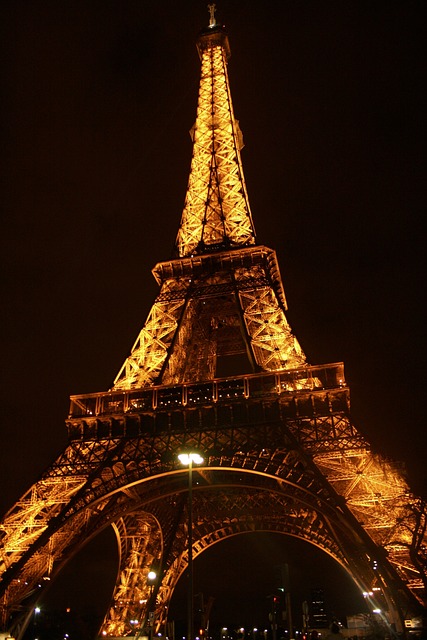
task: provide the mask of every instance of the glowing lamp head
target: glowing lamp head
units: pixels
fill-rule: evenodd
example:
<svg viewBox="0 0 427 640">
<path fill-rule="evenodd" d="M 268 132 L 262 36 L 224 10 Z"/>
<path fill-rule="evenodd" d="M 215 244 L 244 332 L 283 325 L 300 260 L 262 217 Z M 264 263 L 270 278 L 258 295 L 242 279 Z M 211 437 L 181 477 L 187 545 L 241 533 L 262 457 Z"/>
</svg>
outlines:
<svg viewBox="0 0 427 640">
<path fill-rule="evenodd" d="M 178 457 L 179 461 L 185 466 L 189 466 L 191 462 L 192 463 L 197 464 L 201 464 L 204 462 L 204 458 L 198 453 L 193 452 L 189 452 L 187 453 L 182 453 L 178 455 Z"/>
<path fill-rule="evenodd" d="M 156 572 L 154 571 L 149 571 L 147 577 L 149 581 L 153 581 L 156 580 L 157 576 Z"/>
</svg>

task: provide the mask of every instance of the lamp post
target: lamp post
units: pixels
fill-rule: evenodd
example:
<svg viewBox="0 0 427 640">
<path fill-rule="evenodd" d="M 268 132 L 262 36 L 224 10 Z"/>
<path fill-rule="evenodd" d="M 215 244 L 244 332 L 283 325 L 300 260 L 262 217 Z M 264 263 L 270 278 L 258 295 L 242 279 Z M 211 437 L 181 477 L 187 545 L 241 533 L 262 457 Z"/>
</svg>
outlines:
<svg viewBox="0 0 427 640">
<path fill-rule="evenodd" d="M 150 587 L 148 603 L 148 616 L 149 632 L 149 636 L 150 640 L 152 640 L 153 636 L 154 616 L 154 611 L 155 607 L 153 601 L 153 595 L 154 587 L 157 576 L 156 571 L 150 570 L 147 576 L 147 580 Z"/>
<path fill-rule="evenodd" d="M 187 608 L 188 606 L 187 640 L 194 640 L 193 592 L 193 561 L 192 548 L 193 544 L 192 537 L 193 522 L 192 513 L 192 474 L 193 464 L 201 464 L 204 460 L 200 454 L 195 452 L 186 452 L 178 455 L 178 459 L 184 466 L 188 466 L 188 539 L 187 543 L 188 553 L 188 597 Z"/>
<path fill-rule="evenodd" d="M 153 596 L 154 588 L 157 577 L 157 573 L 151 569 L 147 575 L 147 582 L 149 586 L 149 595 L 146 602 L 147 610 L 145 615 L 144 620 L 139 629 L 134 636 L 134 640 L 139 640 L 141 633 L 146 632 L 148 627 L 149 639 L 152 640 L 153 636 L 154 617 L 155 611 L 151 610 L 155 608 L 155 602 L 153 602 Z M 138 620 L 133 621 L 137 624 Z"/>
</svg>

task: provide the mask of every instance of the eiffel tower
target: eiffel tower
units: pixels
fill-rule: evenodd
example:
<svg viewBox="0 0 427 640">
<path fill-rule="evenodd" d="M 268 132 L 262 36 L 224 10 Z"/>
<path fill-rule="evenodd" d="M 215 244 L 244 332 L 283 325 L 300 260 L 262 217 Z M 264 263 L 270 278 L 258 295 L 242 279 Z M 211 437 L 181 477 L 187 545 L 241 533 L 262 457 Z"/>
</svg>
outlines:
<svg viewBox="0 0 427 640">
<path fill-rule="evenodd" d="M 0 521 L 0 628 L 21 638 L 33 605 L 71 557 L 107 526 L 114 527 L 119 551 L 118 577 L 99 637 L 139 637 L 150 623 L 157 634 L 166 632 L 168 605 L 180 577 L 187 570 L 189 555 L 188 471 L 179 464 L 176 454 L 194 449 L 203 453 L 204 462 L 194 469 L 192 547 L 194 558 L 225 538 L 251 531 L 270 531 L 295 536 L 323 550 L 345 569 L 362 591 L 385 600 L 387 621 L 399 632 L 405 632 L 404 620 L 420 613 L 426 605 L 427 511 L 422 499 L 412 494 L 400 466 L 372 452 L 367 440 L 352 422 L 343 364 L 310 365 L 286 318 L 287 306 L 275 250 L 257 243 L 241 162 L 242 135 L 233 111 L 227 71 L 230 49 L 226 31 L 216 20 L 214 5 L 209 5 L 210 22 L 197 39 L 201 70 L 196 122 L 192 130 L 193 152 L 187 192 L 173 259 L 157 264 L 152 271 L 160 289 L 143 327 L 109 391 L 72 397 L 67 425 L 69 441 L 66 449 Z M 155 567 L 159 578 L 150 586 L 146 574 Z"/>
</svg>

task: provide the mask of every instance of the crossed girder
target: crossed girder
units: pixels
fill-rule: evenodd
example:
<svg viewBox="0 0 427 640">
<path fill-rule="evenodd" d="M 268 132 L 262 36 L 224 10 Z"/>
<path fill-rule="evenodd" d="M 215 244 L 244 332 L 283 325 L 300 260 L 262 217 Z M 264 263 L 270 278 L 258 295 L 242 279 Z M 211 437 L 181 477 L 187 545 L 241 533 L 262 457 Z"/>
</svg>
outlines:
<svg viewBox="0 0 427 640">
<path fill-rule="evenodd" d="M 114 389 L 139 388 L 153 384 L 173 384 L 213 379 L 216 375 L 218 357 L 245 353 L 248 359 L 247 366 L 249 370 L 274 371 L 304 366 L 306 358 L 286 319 L 286 303 L 275 252 L 267 247 L 258 246 L 231 250 L 223 253 L 195 257 L 158 264 L 153 271 L 161 288 L 142 329 L 114 382 Z"/>
<path fill-rule="evenodd" d="M 255 233 L 251 216 L 240 156 L 242 138 L 238 123 L 234 117 L 227 72 L 228 42 L 227 36 L 216 29 L 214 33 L 202 35 L 199 41 L 199 50 L 201 58 L 201 74 L 196 122 L 192 130 L 193 154 L 185 204 L 176 243 L 178 253 L 181 257 L 204 252 L 219 246 L 243 246 L 255 243 Z"/>
<path fill-rule="evenodd" d="M 195 557 L 211 546 L 231 536 L 254 531 L 272 531 L 295 536 L 314 544 L 328 553 L 339 562 L 350 572 L 348 562 L 321 517 L 312 509 L 306 505 L 300 504 L 278 487 L 264 487 L 261 480 L 258 488 L 251 482 L 240 476 L 238 485 L 229 477 L 229 484 L 224 486 L 217 485 L 195 490 L 193 506 L 195 514 L 193 555 Z M 174 540 L 174 545 L 162 570 L 162 584 L 156 596 L 156 630 L 163 629 L 166 622 L 167 607 L 176 584 L 187 566 L 186 527 L 187 520 L 185 512 Z M 121 592 L 132 592 L 129 583 L 121 577 L 127 572 L 123 571 L 113 600 L 114 606 L 102 628 L 103 632 L 125 633 L 126 625 L 122 622 L 128 618 L 138 619 L 138 603 L 130 615 L 128 610 L 129 598 L 121 599 Z M 142 562 L 138 577 L 140 583 L 146 584 L 145 576 L 150 563 Z M 140 610 L 141 622 L 144 627 L 145 614 Z"/>
<path fill-rule="evenodd" d="M 73 397 L 68 424 L 69 445 L 61 455 L 0 521 L 0 623 L 17 627 L 29 607 L 77 551 L 108 525 L 115 529 L 119 553 L 118 580 L 101 630 L 108 635 L 135 635 L 134 620 L 142 632 L 149 612 L 154 611 L 155 630 L 164 630 L 168 606 L 177 582 L 187 566 L 187 475 L 175 461 L 179 449 L 196 448 L 204 452 L 204 466 L 195 470 L 193 552 L 195 557 L 223 539 L 250 531 L 273 531 L 297 537 L 317 546 L 341 564 L 361 587 L 380 586 L 388 604 L 389 620 L 402 630 L 402 620 L 426 604 L 427 514 L 426 504 L 410 492 L 401 469 L 372 452 L 362 433 L 352 424 L 342 363 L 311 368 L 287 321 L 285 297 L 275 251 L 255 244 L 255 235 L 240 158 L 241 133 L 233 111 L 227 73 L 229 46 L 225 32 L 213 21 L 197 42 L 202 64 L 196 124 L 192 132 L 193 154 L 187 192 L 176 244 L 178 258 L 157 264 L 152 272 L 161 288 L 144 325 L 109 392 Z M 219 374 L 218 360 L 246 356 L 246 370 Z M 147 570 L 155 565 L 161 578 L 152 593 L 146 582 Z"/>
<path fill-rule="evenodd" d="M 281 403 L 265 403 L 264 410 L 242 414 L 242 407 L 254 403 L 228 400 L 223 407 L 228 425 L 214 424 L 202 430 L 197 427 L 174 428 L 173 412 L 167 411 L 168 423 L 150 424 L 150 429 L 136 437 L 97 438 L 72 440 L 64 453 L 2 521 L 3 616 L 15 612 L 45 578 L 53 579 L 65 562 L 87 541 L 103 528 L 114 523 L 120 550 L 119 580 L 103 628 L 111 633 L 124 628 L 130 618 L 144 621 L 146 596 L 140 580 L 155 560 L 162 568 L 163 581 L 157 596 L 157 625 L 164 625 L 166 608 L 178 579 L 186 565 L 186 518 L 182 497 L 187 489 L 185 472 L 177 468 L 175 453 L 182 447 L 196 447 L 206 452 L 206 466 L 198 472 L 198 482 L 195 491 L 195 524 L 194 551 L 196 555 L 225 536 L 248 530 L 276 530 L 298 536 L 318 546 L 346 567 L 359 584 L 369 586 L 380 576 L 394 606 L 414 607 L 411 589 L 420 578 L 407 552 L 402 554 L 417 512 L 408 508 L 408 491 L 403 481 L 388 482 L 393 469 L 372 455 L 343 411 L 317 417 L 286 418 L 290 402 L 298 393 L 281 396 Z M 388 520 L 376 538 L 375 524 L 379 500 L 384 512 L 389 511 Z M 369 507 L 369 498 L 382 486 L 382 497 Z M 306 393 L 301 392 L 300 409 L 309 413 Z M 363 527 L 359 519 L 362 492 L 365 498 Z M 374 558 L 380 563 L 380 572 L 371 573 Z M 399 562 L 393 564 L 393 549 L 399 549 Z M 383 547 L 389 550 L 389 561 L 384 558 Z M 258 414 L 258 422 L 246 420 Z M 367 476 L 359 479 L 361 467 Z M 43 492 L 43 501 L 34 499 Z M 384 530 L 389 533 L 384 545 Z M 327 469 L 335 468 L 333 477 Z"/>
</svg>

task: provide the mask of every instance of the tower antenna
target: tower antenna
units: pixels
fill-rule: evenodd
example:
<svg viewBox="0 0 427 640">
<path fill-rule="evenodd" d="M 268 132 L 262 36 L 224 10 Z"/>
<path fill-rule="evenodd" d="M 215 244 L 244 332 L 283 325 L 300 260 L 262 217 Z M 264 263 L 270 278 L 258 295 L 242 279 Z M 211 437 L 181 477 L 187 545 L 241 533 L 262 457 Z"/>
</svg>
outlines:
<svg viewBox="0 0 427 640">
<path fill-rule="evenodd" d="M 208 4 L 208 8 L 210 16 L 209 27 L 211 28 L 215 27 L 217 23 L 216 24 L 215 14 L 216 6 L 213 2 L 213 4 Z"/>
</svg>

